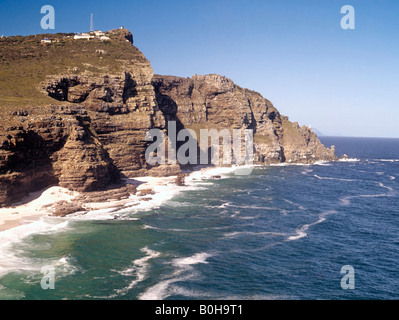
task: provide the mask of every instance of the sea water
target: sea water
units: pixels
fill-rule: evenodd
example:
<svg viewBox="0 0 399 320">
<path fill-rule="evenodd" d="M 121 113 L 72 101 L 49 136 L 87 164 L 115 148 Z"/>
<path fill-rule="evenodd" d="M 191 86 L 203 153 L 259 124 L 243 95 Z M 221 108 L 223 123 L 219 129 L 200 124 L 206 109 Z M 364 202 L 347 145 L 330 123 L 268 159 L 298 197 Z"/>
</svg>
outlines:
<svg viewBox="0 0 399 320">
<path fill-rule="evenodd" d="M 104 211 L 80 217 L 58 218 L 47 217 L 0 233 L 0 299 L 399 299 L 399 293 L 399 192 L 399 139 L 341 138 L 324 137 L 320 139 L 328 146 L 334 144 L 338 155 L 348 154 L 349 160 L 334 162 L 320 162 L 313 165 L 283 165 L 255 167 L 250 176 L 235 175 L 231 170 L 218 170 L 222 178 L 197 179 L 194 173 L 186 187 L 165 186 L 151 203 L 119 212 L 115 220 L 115 213 Z M 342 278 L 341 267 L 351 265 L 354 271 L 354 289 L 344 289 L 341 285 Z M 44 290 L 41 285 L 44 275 L 42 267 L 52 267 L 55 287 Z"/>
</svg>

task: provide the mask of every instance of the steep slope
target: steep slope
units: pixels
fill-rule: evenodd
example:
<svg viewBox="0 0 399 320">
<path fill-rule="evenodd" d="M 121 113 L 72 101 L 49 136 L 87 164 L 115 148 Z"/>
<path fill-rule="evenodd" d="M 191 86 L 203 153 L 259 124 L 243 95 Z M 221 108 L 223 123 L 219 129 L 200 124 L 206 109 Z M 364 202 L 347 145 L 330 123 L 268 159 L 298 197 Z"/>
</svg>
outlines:
<svg viewBox="0 0 399 320">
<path fill-rule="evenodd" d="M 153 80 L 159 106 L 167 119 L 177 121 L 181 127 L 197 130 L 209 128 L 224 129 L 253 129 L 254 134 L 255 162 L 268 164 L 282 162 L 305 163 L 313 163 L 320 160 L 329 161 L 337 160 L 334 151 L 323 146 L 311 129 L 289 121 L 287 117 L 282 116 L 269 100 L 262 97 L 259 93 L 237 86 L 228 78 L 213 74 L 202 76 L 195 75 L 191 78 L 185 78 L 156 75 Z"/>
<path fill-rule="evenodd" d="M 0 132 L 0 204 L 5 205 L 18 200 L 32 191 L 56 184 L 73 190 L 84 191 L 90 191 L 119 180 L 119 176 L 108 154 L 104 149 L 92 127 L 90 118 L 85 110 L 79 107 L 71 107 L 63 106 L 47 108 L 47 115 L 31 115 L 27 112 L 15 116 L 14 123 L 20 121 L 19 125 L 4 126 Z"/>
<path fill-rule="evenodd" d="M 145 140 L 148 129 L 157 128 L 168 134 L 167 121 L 176 120 L 179 129 L 188 128 L 196 132 L 200 129 L 253 129 L 255 162 L 264 164 L 286 162 L 312 163 L 318 160 L 336 160 L 334 152 L 324 147 L 309 128 L 301 127 L 282 116 L 272 104 L 258 93 L 238 86 L 229 79 L 219 75 L 194 76 L 190 79 L 170 76 L 154 76 L 150 63 L 133 44 L 133 35 L 125 29 L 107 31 L 108 40 L 75 40 L 71 34 L 40 35 L 24 37 L 11 37 L 0 39 L 0 173 L 0 206 L 10 205 L 30 192 L 52 185 L 60 185 L 71 190 L 86 191 L 100 190 L 112 184 L 119 183 L 121 178 L 146 175 L 161 176 L 178 174 L 181 170 L 180 164 L 150 165 L 145 161 L 145 152 L 150 143 Z M 43 37 L 49 37 L 53 42 L 49 44 L 41 44 Z"/>
<path fill-rule="evenodd" d="M 72 36 L 63 34 L 48 35 L 54 42 L 49 45 L 41 45 L 39 36 L 6 38 L 1 40 L 1 72 L 0 105 L 2 116 L 0 120 L 0 205 L 8 205 L 30 192 L 54 184 L 81 191 L 98 190 L 118 181 L 122 177 L 133 177 L 139 175 L 171 175 L 180 172 L 179 166 L 149 166 L 145 160 L 145 151 L 149 143 L 145 141 L 146 132 L 151 128 L 165 129 L 165 121 L 162 113 L 158 108 L 152 83 L 153 72 L 150 63 L 138 49 L 132 45 L 132 34 L 123 28 L 107 32 L 110 41 L 90 40 L 74 40 Z M 32 78 L 32 72 L 27 70 L 37 70 Z"/>
</svg>

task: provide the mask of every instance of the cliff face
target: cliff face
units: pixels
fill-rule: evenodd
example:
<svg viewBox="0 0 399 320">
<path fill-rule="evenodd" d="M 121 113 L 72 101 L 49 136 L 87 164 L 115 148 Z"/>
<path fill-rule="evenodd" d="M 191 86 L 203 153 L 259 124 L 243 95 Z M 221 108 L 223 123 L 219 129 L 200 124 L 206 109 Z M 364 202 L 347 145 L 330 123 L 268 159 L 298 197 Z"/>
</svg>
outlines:
<svg viewBox="0 0 399 320">
<path fill-rule="evenodd" d="M 19 200 L 31 191 L 40 189 L 55 184 L 74 190 L 83 191 L 89 191 L 97 189 L 105 184 L 118 181 L 119 175 L 108 154 L 100 142 L 91 124 L 91 120 L 85 109 L 78 107 L 52 107 L 47 110 L 47 115 L 37 116 L 24 112 L 22 116 L 16 115 L 13 122 L 19 124 L 1 128 L 0 137 L 0 203 L 4 205 Z"/>
<path fill-rule="evenodd" d="M 111 39 L 108 43 L 79 40 L 72 40 L 66 36 L 61 36 L 64 43 L 61 47 L 44 48 L 29 38 L 40 54 L 31 57 L 31 63 L 21 54 L 21 61 L 9 62 L 5 51 L 0 62 L 11 78 L 9 86 L 18 80 L 26 86 L 19 85 L 8 92 L 7 86 L 0 86 L 0 105 L 2 113 L 0 135 L 0 206 L 10 205 L 32 191 L 56 184 L 72 190 L 85 191 L 99 190 L 113 183 L 118 183 L 121 177 L 177 175 L 180 171 L 179 165 L 150 166 L 145 160 L 145 151 L 150 143 L 144 140 L 148 129 L 158 128 L 167 133 L 167 121 L 176 120 L 179 128 L 202 129 L 254 129 L 255 162 L 262 163 L 294 162 L 311 163 L 317 160 L 336 160 L 334 152 L 324 147 L 310 129 L 298 126 L 279 114 L 272 104 L 258 93 L 239 87 L 227 78 L 217 75 L 194 76 L 190 79 L 168 76 L 154 76 L 150 63 L 138 49 L 132 45 L 133 37 L 129 31 L 121 29 L 107 32 Z M 58 72 L 43 72 L 34 85 L 31 73 L 24 72 L 38 58 L 46 70 L 46 63 L 54 63 L 54 57 L 61 49 L 74 54 L 73 59 L 62 60 L 51 69 Z M 18 74 L 10 65 L 14 64 L 25 65 Z M 22 43 L 12 40 L 11 45 Z M 23 96 L 22 100 L 15 100 L 17 96 Z M 50 100 L 54 105 L 42 103 Z M 33 92 L 31 96 L 25 97 L 29 92 Z"/>
<path fill-rule="evenodd" d="M 119 73 L 103 72 L 95 74 L 88 72 L 79 75 L 63 74 L 48 77 L 42 84 L 41 88 L 43 93 L 57 100 L 78 104 L 86 110 L 91 120 L 94 132 L 98 135 L 98 139 L 111 158 L 114 164 L 123 176 L 132 177 L 149 173 L 155 175 L 176 174 L 179 168 L 167 166 L 160 168 L 151 168 L 146 164 L 144 155 L 148 144 L 145 140 L 146 131 L 153 128 L 165 129 L 165 120 L 158 107 L 152 82 L 153 72 L 150 63 L 136 47 L 132 46 L 127 49 L 135 54 L 128 59 L 118 62 L 121 68 Z M 108 32 L 116 37 L 114 41 L 123 41 L 132 42 L 133 36 L 126 30 L 121 29 Z"/>
<path fill-rule="evenodd" d="M 80 40 L 73 40 L 62 35 L 59 37 L 66 43 L 59 47 L 51 47 L 45 50 L 40 45 L 33 42 L 41 56 L 48 55 L 43 59 L 44 69 L 54 55 L 67 46 L 72 53 L 76 46 L 82 47 L 82 52 L 76 52 L 73 61 L 59 61 L 59 65 L 68 63 L 63 72 L 55 74 L 44 74 L 34 89 L 52 101 L 54 105 L 41 105 L 39 99 L 32 97 L 31 103 L 22 106 L 18 103 L 7 104 L 0 102 L 2 112 L 0 136 L 0 206 L 9 205 L 31 192 L 52 185 L 58 185 L 79 191 L 90 191 L 102 189 L 113 183 L 118 183 L 121 177 L 132 177 L 142 175 L 174 175 L 181 171 L 179 165 L 149 166 L 145 160 L 145 151 L 149 143 L 145 141 L 146 132 L 153 127 L 165 130 L 165 119 L 158 107 L 152 82 L 153 71 L 149 62 L 139 50 L 132 45 L 133 38 L 130 32 L 118 29 L 106 33 L 112 38 L 109 43 Z M 31 88 L 33 79 L 22 70 L 18 76 L 26 81 L 26 86 Z M 89 63 L 94 55 L 98 60 L 96 65 Z M 6 101 L 16 98 L 13 91 Z M 3 64 L 6 69 L 11 61 L 7 61 Z M 21 55 L 21 63 L 25 63 L 25 57 Z M 24 89 L 19 86 L 15 91 Z M 53 70 L 59 70 L 56 64 Z"/>
<path fill-rule="evenodd" d="M 333 151 L 324 147 L 310 128 L 290 122 L 287 117 L 281 116 L 277 109 L 266 99 L 256 92 L 236 86 L 229 78 L 218 75 L 193 76 L 192 78 L 184 78 L 156 75 L 153 80 L 157 98 L 158 104 L 167 119 L 177 121 L 181 127 L 197 130 L 202 128 L 231 129 L 253 129 L 254 135 L 254 162 L 267 164 L 283 162 L 302 163 L 313 163 L 319 160 L 332 161 L 337 159 Z"/>
</svg>

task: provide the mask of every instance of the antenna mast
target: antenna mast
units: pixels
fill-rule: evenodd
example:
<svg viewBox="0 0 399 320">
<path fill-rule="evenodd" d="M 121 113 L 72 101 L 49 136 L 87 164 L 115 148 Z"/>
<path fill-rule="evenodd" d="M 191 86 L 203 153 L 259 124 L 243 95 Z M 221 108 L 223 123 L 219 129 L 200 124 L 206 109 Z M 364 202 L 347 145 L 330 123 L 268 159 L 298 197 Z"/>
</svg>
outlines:
<svg viewBox="0 0 399 320">
<path fill-rule="evenodd" d="M 93 15 L 93 13 L 91 13 L 90 28 L 90 32 L 93 32 L 94 30 Z"/>
</svg>

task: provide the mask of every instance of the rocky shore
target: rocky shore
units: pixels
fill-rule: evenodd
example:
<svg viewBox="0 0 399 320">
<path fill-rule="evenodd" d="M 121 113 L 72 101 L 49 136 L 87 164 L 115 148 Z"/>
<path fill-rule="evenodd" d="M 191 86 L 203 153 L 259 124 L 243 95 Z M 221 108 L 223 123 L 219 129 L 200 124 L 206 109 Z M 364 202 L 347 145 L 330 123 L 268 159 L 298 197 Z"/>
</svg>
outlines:
<svg viewBox="0 0 399 320">
<path fill-rule="evenodd" d="M 45 216 L 60 217 L 70 217 L 74 219 L 88 215 L 94 217 L 104 214 L 113 219 L 120 219 L 123 215 L 123 211 L 128 210 L 129 213 L 132 209 L 143 210 L 147 210 L 159 206 L 166 200 L 170 199 L 175 193 L 188 188 L 190 184 L 201 180 L 214 179 L 220 179 L 222 174 L 234 172 L 234 168 L 220 167 L 206 167 L 195 170 L 190 173 L 181 173 L 176 176 L 160 177 L 152 177 L 148 176 L 131 179 L 125 179 L 123 184 L 111 186 L 106 190 L 89 192 L 83 192 L 71 191 L 65 188 L 59 187 L 51 187 L 41 191 L 31 193 L 31 194 L 12 206 L 0 208 L 0 232 L 27 223 L 38 220 Z"/>
</svg>

